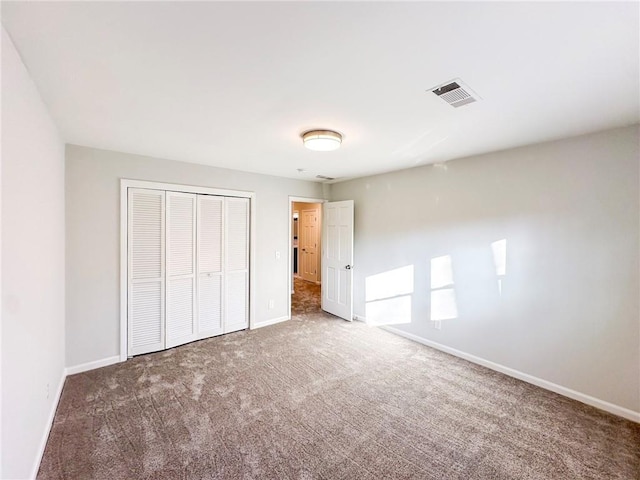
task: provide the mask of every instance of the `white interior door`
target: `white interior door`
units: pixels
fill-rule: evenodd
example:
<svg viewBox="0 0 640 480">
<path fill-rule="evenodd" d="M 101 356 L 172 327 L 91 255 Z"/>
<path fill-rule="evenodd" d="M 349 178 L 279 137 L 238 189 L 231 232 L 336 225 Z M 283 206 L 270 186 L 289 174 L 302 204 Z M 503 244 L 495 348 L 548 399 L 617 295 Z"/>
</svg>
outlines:
<svg viewBox="0 0 640 480">
<path fill-rule="evenodd" d="M 166 295 L 166 348 L 171 348 L 197 339 L 198 328 L 196 324 L 196 292 L 195 288 L 196 276 L 196 195 L 192 194 L 176 192 L 166 192 L 167 210 L 166 247 L 167 282 Z"/>
<path fill-rule="evenodd" d="M 248 328 L 249 263 L 249 200 L 245 198 L 235 198 L 227 197 L 225 201 L 224 270 L 224 299 L 223 332 L 227 333 Z"/>
<path fill-rule="evenodd" d="M 165 191 L 129 188 L 127 193 L 128 197 L 128 223 L 127 228 L 128 256 L 127 289 L 128 341 L 127 356 L 133 356 L 165 349 L 165 314 L 164 310 L 165 300 L 165 254 L 164 250 L 165 226 Z"/>
<path fill-rule="evenodd" d="M 354 203 L 352 199 L 347 201 L 329 202 L 323 204 L 322 275 L 322 309 L 346 320 L 351 321 L 353 317 L 352 279 L 353 273 L 353 240 L 354 218 Z"/>
<path fill-rule="evenodd" d="M 197 230 L 198 240 L 197 244 L 198 254 L 197 268 L 198 274 L 198 323 L 199 327 L 198 338 L 205 338 L 223 333 L 223 266 L 224 224 L 223 216 L 224 212 L 224 197 L 205 195 L 198 195 L 197 202 Z"/>
</svg>

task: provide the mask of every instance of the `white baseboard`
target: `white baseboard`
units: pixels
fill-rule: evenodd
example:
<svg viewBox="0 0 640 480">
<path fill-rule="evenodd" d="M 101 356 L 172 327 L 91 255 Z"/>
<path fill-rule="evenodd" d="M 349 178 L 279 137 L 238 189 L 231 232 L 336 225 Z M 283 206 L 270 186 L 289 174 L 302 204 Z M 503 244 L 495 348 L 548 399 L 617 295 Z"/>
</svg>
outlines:
<svg viewBox="0 0 640 480">
<path fill-rule="evenodd" d="M 425 345 L 480 365 L 518 379 L 592 406 L 635 422 L 640 423 L 640 413 L 585 394 L 562 386 L 499 364 L 475 356 L 401 330 L 392 327 L 382 326 L 382 329 Z"/>
<path fill-rule="evenodd" d="M 287 316 L 282 316 L 284 317 L 280 317 L 260 322 L 255 323 L 251 328 L 252 330 L 255 329 L 260 328 L 279 323 L 290 320 L 291 317 Z"/>
<path fill-rule="evenodd" d="M 107 366 L 111 365 L 121 362 L 120 355 L 110 357 L 66 368 L 65 371 L 66 375 L 72 375 Z"/>
<path fill-rule="evenodd" d="M 66 371 L 63 370 L 59 384 L 55 393 L 55 396 L 51 405 L 51 408 L 40 443 L 35 461 L 29 478 L 34 479 L 36 478 L 49 436 L 50 430 L 51 430 L 64 385 L 66 378 Z"/>
</svg>

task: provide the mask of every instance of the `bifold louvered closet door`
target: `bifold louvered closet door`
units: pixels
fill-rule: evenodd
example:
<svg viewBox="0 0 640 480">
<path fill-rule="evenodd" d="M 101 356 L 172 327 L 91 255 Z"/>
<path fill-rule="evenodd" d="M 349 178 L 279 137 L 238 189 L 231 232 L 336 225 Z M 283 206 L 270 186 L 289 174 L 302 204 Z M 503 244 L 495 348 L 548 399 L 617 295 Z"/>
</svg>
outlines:
<svg viewBox="0 0 640 480">
<path fill-rule="evenodd" d="M 129 189 L 128 194 L 128 350 L 129 356 L 165 349 L 164 297 L 165 293 L 165 191 L 139 189 Z"/>
<path fill-rule="evenodd" d="M 225 201 L 224 197 L 201 195 L 198 198 L 198 313 L 201 338 L 224 333 L 223 318 L 223 262 L 224 242 L 223 227 L 224 205 Z"/>
<path fill-rule="evenodd" d="M 249 199 L 136 188 L 128 188 L 128 356 L 166 349 L 199 339 L 248 328 L 249 243 Z"/>
<path fill-rule="evenodd" d="M 247 327 L 248 309 L 248 267 L 249 259 L 248 254 L 249 206 L 248 199 L 242 198 L 225 198 L 226 237 L 225 248 L 225 313 L 225 333 L 243 329 Z"/>
<path fill-rule="evenodd" d="M 196 323 L 196 294 L 195 290 L 196 280 L 195 272 L 196 266 L 196 195 L 186 193 L 166 192 L 166 333 L 166 348 L 177 346 L 197 339 L 198 329 Z"/>
</svg>

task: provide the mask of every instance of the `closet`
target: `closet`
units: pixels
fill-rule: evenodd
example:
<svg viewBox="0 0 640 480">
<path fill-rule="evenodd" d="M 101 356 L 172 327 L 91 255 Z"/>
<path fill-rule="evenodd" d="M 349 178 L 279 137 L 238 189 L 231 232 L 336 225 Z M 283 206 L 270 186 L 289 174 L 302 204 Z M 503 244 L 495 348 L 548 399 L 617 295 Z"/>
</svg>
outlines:
<svg viewBox="0 0 640 480">
<path fill-rule="evenodd" d="M 129 188 L 127 210 L 127 300 L 128 356 L 162 350 L 200 339 L 248 328 L 249 258 L 249 199 L 245 198 L 189 193 L 141 188 Z"/>
</svg>

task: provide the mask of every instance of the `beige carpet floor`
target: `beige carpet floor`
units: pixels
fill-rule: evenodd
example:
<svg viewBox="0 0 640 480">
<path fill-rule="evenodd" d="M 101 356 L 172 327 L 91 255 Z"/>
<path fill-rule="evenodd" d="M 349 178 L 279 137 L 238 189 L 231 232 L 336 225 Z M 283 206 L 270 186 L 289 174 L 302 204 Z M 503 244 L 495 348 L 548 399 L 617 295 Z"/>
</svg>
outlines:
<svg viewBox="0 0 640 480">
<path fill-rule="evenodd" d="M 291 321 L 252 331 L 243 331 L 136 358 L 120 364 L 68 377 L 38 475 L 39 479 L 527 479 L 640 479 L 640 426 L 582 404 L 358 322 L 350 323 L 320 312 L 317 307 L 296 315 Z"/>
<path fill-rule="evenodd" d="M 307 315 L 321 312 L 321 286 L 317 284 L 305 281 L 298 277 L 294 277 L 294 293 L 292 296 L 292 316 Z"/>
</svg>

